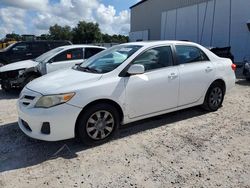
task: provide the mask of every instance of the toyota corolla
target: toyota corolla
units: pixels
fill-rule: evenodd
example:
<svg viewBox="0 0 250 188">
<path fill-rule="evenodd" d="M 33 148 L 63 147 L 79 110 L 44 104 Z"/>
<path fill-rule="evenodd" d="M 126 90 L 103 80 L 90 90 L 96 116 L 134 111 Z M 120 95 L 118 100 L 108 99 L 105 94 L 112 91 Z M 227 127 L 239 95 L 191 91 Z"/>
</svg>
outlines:
<svg viewBox="0 0 250 188">
<path fill-rule="evenodd" d="M 92 57 L 83 63 L 72 68 L 48 74 L 31 82 L 22 90 L 18 103 L 19 120 L 18 122 L 21 129 L 25 134 L 33 138 L 49 141 L 55 141 L 78 137 L 86 144 L 95 144 L 104 142 L 111 138 L 117 130 L 120 124 L 124 124 L 182 109 L 200 105 L 209 111 L 217 111 L 222 105 L 224 96 L 235 84 L 235 72 L 236 67 L 230 59 L 220 58 L 205 48 L 197 44 L 189 42 L 173 41 L 159 41 L 155 42 L 143 42 L 129 43 L 115 46 L 100 53 Z"/>
</svg>

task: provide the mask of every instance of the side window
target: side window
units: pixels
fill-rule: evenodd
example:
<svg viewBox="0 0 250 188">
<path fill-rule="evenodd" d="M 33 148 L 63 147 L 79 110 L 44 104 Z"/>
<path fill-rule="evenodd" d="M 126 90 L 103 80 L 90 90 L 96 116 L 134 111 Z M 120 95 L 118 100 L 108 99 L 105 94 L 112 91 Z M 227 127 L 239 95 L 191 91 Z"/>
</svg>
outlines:
<svg viewBox="0 0 250 188">
<path fill-rule="evenodd" d="M 30 48 L 29 49 L 29 44 L 25 43 L 19 43 L 15 45 L 12 49 L 13 52 L 15 53 L 19 53 L 28 51 Z"/>
<path fill-rule="evenodd" d="M 179 64 L 193 63 L 196 62 L 207 61 L 209 60 L 205 53 L 198 48 L 193 46 L 176 45 L 176 49 L 177 57 Z"/>
<path fill-rule="evenodd" d="M 83 59 L 83 49 L 81 48 L 77 48 L 79 49 L 75 49 L 67 50 L 61 53 L 54 57 L 53 62 L 65 61 L 74 60 Z"/>
<path fill-rule="evenodd" d="M 87 59 L 100 52 L 104 50 L 105 49 L 97 48 L 85 48 L 85 57 L 84 55 L 85 59 Z"/>
<path fill-rule="evenodd" d="M 144 65 L 145 69 L 145 71 L 148 71 L 165 67 L 172 66 L 173 64 L 173 60 L 172 51 L 170 46 L 166 46 L 162 47 L 159 47 L 148 50 L 142 54 L 140 55 L 134 60 L 133 64 L 139 64 Z"/>
</svg>

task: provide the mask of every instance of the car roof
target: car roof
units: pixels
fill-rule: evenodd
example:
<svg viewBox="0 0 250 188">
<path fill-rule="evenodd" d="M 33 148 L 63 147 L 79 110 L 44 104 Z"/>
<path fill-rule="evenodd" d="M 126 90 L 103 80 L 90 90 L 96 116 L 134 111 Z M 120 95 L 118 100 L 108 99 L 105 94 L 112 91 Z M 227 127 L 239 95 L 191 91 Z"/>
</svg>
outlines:
<svg viewBox="0 0 250 188">
<path fill-rule="evenodd" d="M 69 49 L 80 48 L 94 48 L 107 49 L 105 47 L 90 45 L 67 45 L 58 47 L 59 48 Z"/>
<path fill-rule="evenodd" d="M 193 45 L 198 46 L 198 44 L 191 42 L 184 41 L 172 40 L 163 40 L 161 41 L 146 41 L 134 42 L 126 43 L 126 45 L 133 45 L 148 46 L 164 45 L 178 44 L 180 44 Z"/>
<path fill-rule="evenodd" d="M 31 41 L 18 41 L 15 43 L 72 43 L 70 41 L 66 40 L 35 40 Z"/>
</svg>

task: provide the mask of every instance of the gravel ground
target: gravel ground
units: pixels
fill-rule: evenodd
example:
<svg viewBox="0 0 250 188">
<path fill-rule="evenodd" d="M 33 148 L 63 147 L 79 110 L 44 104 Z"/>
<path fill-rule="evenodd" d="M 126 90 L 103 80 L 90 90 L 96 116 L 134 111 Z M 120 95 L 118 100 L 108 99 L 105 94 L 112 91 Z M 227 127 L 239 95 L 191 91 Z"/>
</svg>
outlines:
<svg viewBox="0 0 250 188">
<path fill-rule="evenodd" d="M 19 130 L 17 123 L 17 114 L 15 105 L 18 95 L 17 93 L 6 94 L 0 89 L 0 187 L 120 187 L 220 187 L 241 187 L 250 188 L 250 84 L 243 80 L 239 80 L 234 89 L 227 94 L 223 106 L 218 112 L 208 113 L 197 107 L 169 114 L 128 125 L 121 128 L 117 137 L 112 141 L 100 146 L 89 148 L 85 147 L 73 140 L 58 142 L 46 142 L 34 140 L 27 137 Z"/>
</svg>

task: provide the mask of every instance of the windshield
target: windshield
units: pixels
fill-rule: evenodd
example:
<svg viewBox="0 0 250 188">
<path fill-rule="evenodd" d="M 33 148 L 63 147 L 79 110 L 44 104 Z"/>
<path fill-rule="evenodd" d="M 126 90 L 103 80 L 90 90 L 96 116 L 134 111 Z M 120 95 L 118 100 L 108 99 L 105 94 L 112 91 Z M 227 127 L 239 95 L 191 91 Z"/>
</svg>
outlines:
<svg viewBox="0 0 250 188">
<path fill-rule="evenodd" d="M 45 61 L 49 58 L 53 56 L 55 54 L 65 49 L 60 47 L 58 48 L 56 48 L 45 53 L 41 55 L 35 59 L 34 60 L 34 61 L 39 62 L 41 63 Z"/>
<path fill-rule="evenodd" d="M 143 46 L 133 45 L 118 45 L 120 46 L 115 46 L 96 55 L 92 57 L 84 62 L 79 66 L 76 68 L 79 70 L 91 72 L 100 73 L 106 73 L 114 70 L 138 50 Z"/>
</svg>

